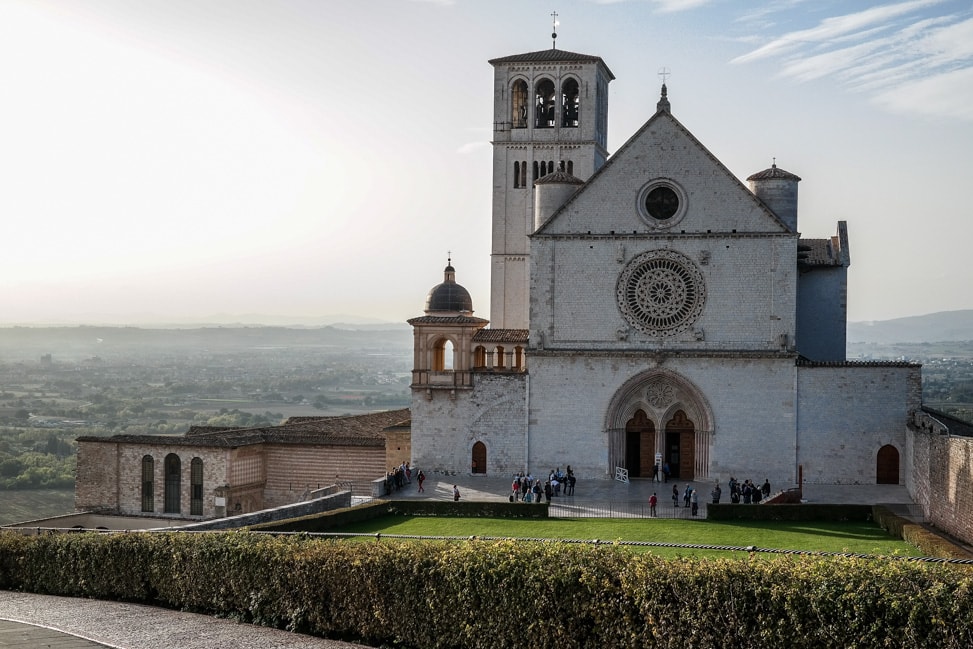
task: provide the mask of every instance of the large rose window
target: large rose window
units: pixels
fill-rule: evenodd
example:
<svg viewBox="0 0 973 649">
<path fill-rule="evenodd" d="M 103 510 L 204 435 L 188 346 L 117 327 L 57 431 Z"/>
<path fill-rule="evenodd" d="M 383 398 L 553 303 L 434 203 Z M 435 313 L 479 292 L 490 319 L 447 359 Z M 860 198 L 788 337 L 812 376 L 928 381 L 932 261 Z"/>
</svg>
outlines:
<svg viewBox="0 0 973 649">
<path fill-rule="evenodd" d="M 617 298 L 620 311 L 629 324 L 641 331 L 652 335 L 669 336 L 687 330 L 698 318 L 705 302 L 705 289 L 702 276 L 694 264 L 686 257 L 673 251 L 662 250 L 645 253 L 635 258 L 620 275 L 617 285 Z"/>
</svg>

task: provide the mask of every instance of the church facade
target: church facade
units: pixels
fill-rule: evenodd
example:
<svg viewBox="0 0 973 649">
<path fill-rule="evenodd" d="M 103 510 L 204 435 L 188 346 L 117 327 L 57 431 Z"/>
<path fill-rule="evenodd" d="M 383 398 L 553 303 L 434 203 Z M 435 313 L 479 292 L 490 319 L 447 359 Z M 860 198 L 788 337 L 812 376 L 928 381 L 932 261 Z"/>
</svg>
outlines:
<svg viewBox="0 0 973 649">
<path fill-rule="evenodd" d="M 415 338 L 411 435 L 413 463 L 427 470 L 508 475 L 523 471 L 540 475 L 569 464 L 583 478 L 649 477 L 655 465 L 668 464 L 675 478 L 685 481 L 769 478 L 773 484 L 820 483 L 906 483 L 909 417 L 921 406 L 921 367 L 910 363 L 850 362 L 845 357 L 847 274 L 851 259 L 848 226 L 841 220 L 827 238 L 804 238 L 797 227 L 799 177 L 773 165 L 741 182 L 673 115 L 665 84 L 654 113 L 611 158 L 606 151 L 609 69 L 599 57 L 553 49 L 494 59 L 493 211 L 490 321 L 474 316 L 472 301 L 449 263 L 443 281 L 428 293 L 424 315 L 411 320 Z"/>
</svg>

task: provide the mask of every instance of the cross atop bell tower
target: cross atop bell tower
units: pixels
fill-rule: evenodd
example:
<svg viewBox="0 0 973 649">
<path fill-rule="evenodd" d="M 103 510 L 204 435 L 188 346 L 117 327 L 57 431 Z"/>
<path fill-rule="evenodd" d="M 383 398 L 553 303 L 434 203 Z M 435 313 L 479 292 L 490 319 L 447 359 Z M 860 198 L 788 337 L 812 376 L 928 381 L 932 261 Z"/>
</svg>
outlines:
<svg viewBox="0 0 973 649">
<path fill-rule="evenodd" d="M 585 181 L 607 161 L 608 85 L 615 77 L 600 57 L 561 50 L 554 47 L 557 37 L 557 12 L 553 12 L 552 48 L 489 60 L 494 69 L 493 206 L 491 264 L 491 327 L 501 329 L 527 329 L 529 320 L 529 236 L 534 230 L 533 185 L 536 180 L 556 171 L 566 172 Z"/>
</svg>

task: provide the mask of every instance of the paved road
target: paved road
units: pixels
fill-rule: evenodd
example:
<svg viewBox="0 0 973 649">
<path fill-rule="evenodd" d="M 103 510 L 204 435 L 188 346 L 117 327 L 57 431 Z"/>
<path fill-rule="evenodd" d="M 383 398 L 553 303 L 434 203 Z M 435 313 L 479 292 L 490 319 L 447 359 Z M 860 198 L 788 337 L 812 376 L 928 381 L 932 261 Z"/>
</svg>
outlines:
<svg viewBox="0 0 973 649">
<path fill-rule="evenodd" d="M 116 649 L 256 649 L 361 649 L 366 646 L 316 638 L 207 616 L 126 603 L 0 591 L 0 648 L 35 649 L 50 647 L 58 649 L 92 649 L 98 647 L 110 647 Z"/>
<path fill-rule="evenodd" d="M 0 648 L 33 649 L 49 647 L 55 649 L 91 649 L 99 647 L 119 649 L 228 649 L 362 649 L 366 646 L 326 640 L 205 616 L 134 604 L 0 591 Z M 451 500 L 453 484 L 457 484 L 464 500 L 507 500 L 511 479 L 485 476 L 439 476 L 427 479 L 424 493 L 418 493 L 414 484 L 394 494 L 392 498 Z M 575 496 L 555 498 L 554 504 L 597 505 L 606 503 L 645 502 L 654 490 L 662 496 L 671 490 L 671 484 L 654 484 L 649 480 L 636 480 L 628 483 L 600 480 L 578 482 Z M 911 503 L 904 486 L 864 485 L 809 485 L 803 494 L 809 502 L 830 503 Z M 697 485 L 704 494 L 709 492 L 709 483 Z M 686 483 L 679 483 L 681 492 Z"/>
</svg>

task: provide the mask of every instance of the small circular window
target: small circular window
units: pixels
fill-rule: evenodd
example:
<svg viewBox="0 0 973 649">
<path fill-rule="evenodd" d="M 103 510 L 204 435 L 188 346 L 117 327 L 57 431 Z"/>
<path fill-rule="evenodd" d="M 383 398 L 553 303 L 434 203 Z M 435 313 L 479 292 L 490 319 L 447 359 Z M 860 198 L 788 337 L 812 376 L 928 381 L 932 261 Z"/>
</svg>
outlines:
<svg viewBox="0 0 973 649">
<path fill-rule="evenodd" d="M 669 181 L 658 180 L 649 183 L 639 192 L 638 205 L 638 210 L 643 219 L 650 225 L 656 227 L 670 227 L 680 220 L 684 216 L 686 209 L 686 202 L 684 194 L 679 186 Z"/>
</svg>

